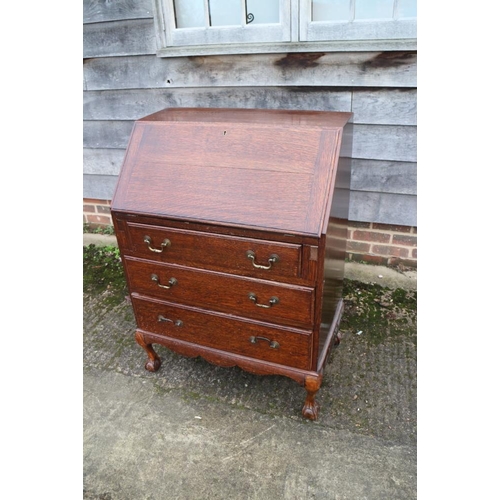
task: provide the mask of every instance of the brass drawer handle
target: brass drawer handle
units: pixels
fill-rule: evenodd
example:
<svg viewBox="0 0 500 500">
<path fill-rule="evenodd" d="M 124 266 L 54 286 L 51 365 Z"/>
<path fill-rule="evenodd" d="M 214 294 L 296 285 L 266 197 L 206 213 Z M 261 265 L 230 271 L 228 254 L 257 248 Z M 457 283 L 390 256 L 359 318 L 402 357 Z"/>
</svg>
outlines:
<svg viewBox="0 0 500 500">
<path fill-rule="evenodd" d="M 143 241 L 147 244 L 150 251 L 157 253 L 162 253 L 164 249 L 164 248 L 168 247 L 172 244 L 171 243 L 169 239 L 165 239 L 161 244 L 161 248 L 159 249 L 155 248 L 151 246 L 152 241 L 150 237 L 146 235 Z"/>
<path fill-rule="evenodd" d="M 258 300 L 256 294 L 252 292 L 248 294 L 248 298 L 255 303 L 256 306 L 264 308 L 270 308 L 274 305 L 278 304 L 279 302 L 279 298 L 274 296 L 269 299 L 269 305 L 265 304 L 260 304 L 256 301 Z"/>
<path fill-rule="evenodd" d="M 280 346 L 278 342 L 276 341 L 271 341 L 270 339 L 263 337 L 259 337 L 251 336 L 249 339 L 250 343 L 255 344 L 259 341 L 257 340 L 261 340 L 269 342 L 269 347 L 273 349 L 278 349 Z"/>
<path fill-rule="evenodd" d="M 252 260 L 252 265 L 256 268 L 260 269 L 264 269 L 268 270 L 271 269 L 273 263 L 277 263 L 279 260 L 279 256 L 276 254 L 271 254 L 268 260 L 269 264 L 270 265 L 264 265 L 256 264 L 255 261 L 255 252 L 248 250 L 246 254 L 248 259 Z"/>
<path fill-rule="evenodd" d="M 151 280 L 157 283 L 158 287 L 166 289 L 170 289 L 170 288 L 178 283 L 178 282 L 174 277 L 170 278 L 169 282 L 169 285 L 164 285 L 160 284 L 158 275 L 154 274 L 151 274 Z"/>
<path fill-rule="evenodd" d="M 174 324 L 174 326 L 181 327 L 183 326 L 183 322 L 180 320 L 179 319 L 174 321 L 161 315 L 159 315 L 158 318 L 158 322 L 169 322 Z"/>
</svg>

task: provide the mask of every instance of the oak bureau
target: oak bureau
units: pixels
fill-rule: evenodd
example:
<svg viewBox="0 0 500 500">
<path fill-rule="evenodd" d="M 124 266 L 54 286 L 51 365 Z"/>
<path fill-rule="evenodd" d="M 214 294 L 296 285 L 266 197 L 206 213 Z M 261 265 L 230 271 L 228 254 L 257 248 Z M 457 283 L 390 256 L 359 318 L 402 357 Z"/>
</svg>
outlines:
<svg viewBox="0 0 500 500">
<path fill-rule="evenodd" d="M 325 363 L 331 349 L 339 340 L 337 335 L 343 309 L 342 291 L 349 199 L 351 142 L 352 136 L 351 113 L 242 109 L 213 109 L 173 108 L 160 111 L 135 122 L 111 206 L 112 217 L 126 275 L 137 326 L 135 339 L 147 354 L 146 370 L 159 370 L 161 361 L 152 345 L 156 343 L 188 357 L 200 356 L 212 363 L 227 367 L 236 365 L 255 374 L 275 374 L 289 377 L 306 387 L 306 397 L 302 412 L 305 418 L 317 419 L 319 406 L 314 396 L 321 385 Z"/>
</svg>

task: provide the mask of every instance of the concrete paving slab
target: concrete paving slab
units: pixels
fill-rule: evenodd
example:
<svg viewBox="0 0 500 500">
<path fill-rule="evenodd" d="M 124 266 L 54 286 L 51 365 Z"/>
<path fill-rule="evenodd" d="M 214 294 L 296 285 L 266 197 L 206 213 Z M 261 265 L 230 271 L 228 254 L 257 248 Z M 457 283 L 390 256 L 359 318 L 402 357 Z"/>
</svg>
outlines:
<svg viewBox="0 0 500 500">
<path fill-rule="evenodd" d="M 93 244 L 100 247 L 105 246 L 117 246 L 116 236 L 112 235 L 99 234 L 93 233 L 83 233 L 83 245 L 86 246 Z"/>
<path fill-rule="evenodd" d="M 400 288 L 406 290 L 417 290 L 417 270 L 413 269 L 401 271 L 397 269 L 383 266 L 353 262 L 346 262 L 345 269 L 345 278 L 351 280 L 359 281 L 365 283 L 374 283 L 384 287 L 393 289 Z"/>
<path fill-rule="evenodd" d="M 177 391 L 159 392 L 152 379 L 135 378 L 118 373 L 89 370 L 84 376 L 84 498 L 109 500 L 166 499 L 313 499 L 416 499 L 416 451 L 414 446 L 389 445 L 383 441 L 307 421 L 295 421 L 283 416 L 275 416 L 200 399 L 186 399 Z"/>
</svg>

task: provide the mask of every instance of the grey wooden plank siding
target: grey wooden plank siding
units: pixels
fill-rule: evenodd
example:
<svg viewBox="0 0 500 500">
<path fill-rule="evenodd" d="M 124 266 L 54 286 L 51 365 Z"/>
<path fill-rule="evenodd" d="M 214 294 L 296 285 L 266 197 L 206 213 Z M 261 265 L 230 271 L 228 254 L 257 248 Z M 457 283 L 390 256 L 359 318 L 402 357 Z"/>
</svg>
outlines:
<svg viewBox="0 0 500 500">
<path fill-rule="evenodd" d="M 212 87 L 169 89 L 152 89 L 146 92 L 142 89 L 98 91 L 86 91 L 83 97 L 83 120 L 133 120 L 169 106 L 188 107 L 219 107 L 297 109 L 305 109 L 331 111 L 354 111 L 354 124 L 416 125 L 416 89 L 338 89 L 334 87 L 302 87 Z"/>
<path fill-rule="evenodd" d="M 417 93 L 416 89 L 406 89 L 373 89 L 353 90 L 352 95 L 352 110 L 355 123 L 387 125 L 417 125 L 417 110 L 416 105 Z"/>
<path fill-rule="evenodd" d="M 351 220 L 416 226 L 416 143 L 416 52 L 356 52 L 261 54 L 159 58 L 155 55 L 153 18 L 151 0 L 84 0 L 84 23 L 83 170 L 83 197 L 111 200 L 134 120 L 166 107 L 225 107 L 354 111 L 353 168 L 351 183 L 351 200 L 349 216 Z"/>
<path fill-rule="evenodd" d="M 84 148 L 126 148 L 133 126 L 134 121 L 85 121 L 83 125 L 83 144 Z"/>
<path fill-rule="evenodd" d="M 90 175 L 84 174 L 83 179 L 83 198 L 91 198 L 101 200 L 111 200 L 116 186 L 117 177 L 109 175 Z"/>
<path fill-rule="evenodd" d="M 83 23 L 94 23 L 106 21 L 144 18 L 153 18 L 152 3 L 153 0 L 84 0 L 83 5 Z"/>
<path fill-rule="evenodd" d="M 304 87 L 234 87 L 230 88 L 216 87 L 202 88 L 154 89 L 146 91 L 142 89 L 99 91 L 88 91 L 84 93 L 83 102 L 83 114 L 84 120 L 133 120 L 167 107 L 216 107 L 249 108 L 299 109 L 324 110 L 351 111 L 351 91 L 332 88 Z"/>
<path fill-rule="evenodd" d="M 156 43 L 153 20 L 149 19 L 140 19 L 136 20 L 108 22 L 88 24 L 83 26 L 83 57 L 117 56 L 130 55 L 154 54 L 156 50 Z"/>
<path fill-rule="evenodd" d="M 118 176 L 125 154 L 125 149 L 84 149 L 83 152 L 84 175 L 92 176 L 93 175 L 101 175 Z M 110 198 L 102 198 L 105 199 L 112 199 Z"/>
<path fill-rule="evenodd" d="M 417 226 L 417 197 L 405 195 L 388 193 L 356 191 L 351 190 L 349 216 L 349 220 L 354 221 L 373 222 L 389 224 Z"/>
<path fill-rule="evenodd" d="M 318 86 L 405 87 L 416 88 L 416 54 L 411 52 L 402 53 L 399 57 L 378 52 L 360 52 L 356 53 L 261 54 L 214 56 L 200 56 L 173 58 L 159 58 L 153 55 L 113 57 L 97 57 L 84 60 L 85 90 L 104 90 L 134 88 L 162 88 L 260 86 Z"/>
</svg>

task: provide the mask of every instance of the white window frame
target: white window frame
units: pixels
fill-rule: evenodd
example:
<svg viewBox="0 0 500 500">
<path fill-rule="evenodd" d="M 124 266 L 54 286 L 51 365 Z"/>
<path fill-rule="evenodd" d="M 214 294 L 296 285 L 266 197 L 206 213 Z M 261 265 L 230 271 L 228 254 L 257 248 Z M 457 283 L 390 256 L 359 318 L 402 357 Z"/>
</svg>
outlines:
<svg viewBox="0 0 500 500">
<path fill-rule="evenodd" d="M 398 8 L 399 0 L 394 0 L 393 19 L 389 20 L 355 20 L 355 0 L 350 0 L 350 18 L 348 22 L 343 21 L 327 22 L 313 22 L 311 19 L 312 5 L 312 0 L 300 0 L 300 41 L 328 41 L 332 40 L 341 41 L 364 40 L 382 40 L 417 39 L 417 23 L 416 19 L 409 19 L 399 18 Z"/>
<path fill-rule="evenodd" d="M 157 56 L 162 57 L 173 57 L 201 55 L 296 52 L 390 50 L 416 50 L 416 19 L 397 19 L 397 0 L 395 10 L 396 20 L 370 20 L 342 22 L 311 22 L 311 0 L 280 0 L 280 24 L 246 24 L 242 13 L 242 26 L 225 26 L 176 29 L 175 22 L 174 0 L 153 0 L 157 45 Z M 355 2 L 351 0 L 351 11 Z"/>
</svg>

